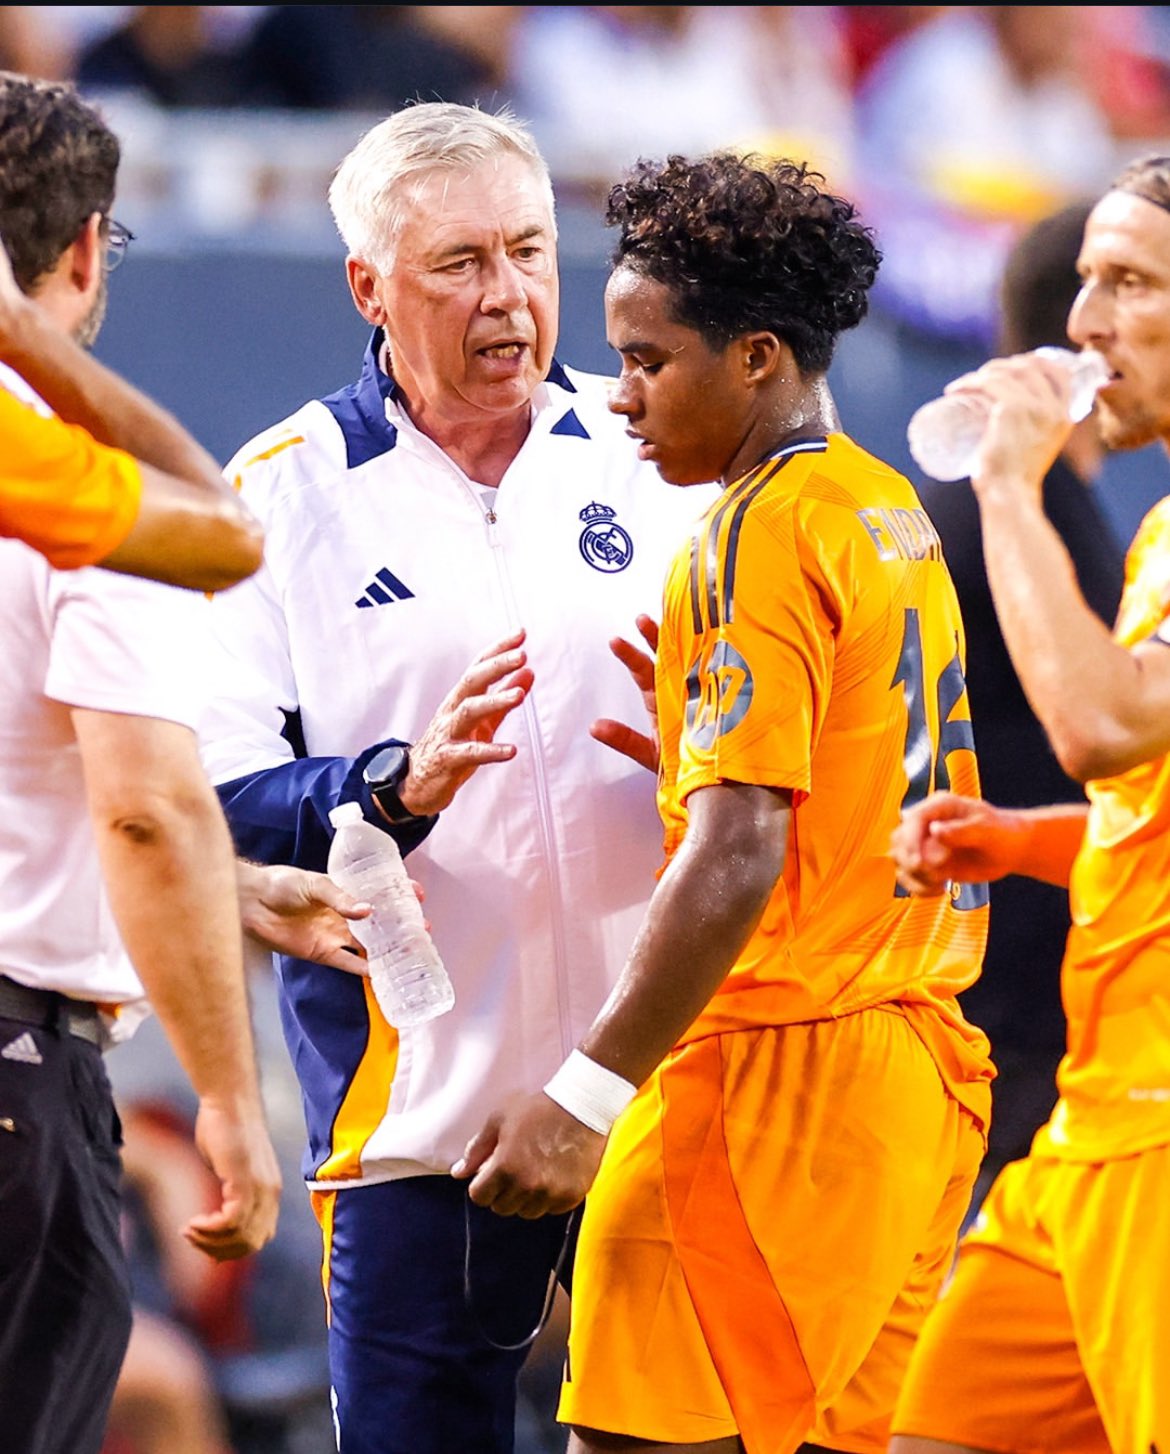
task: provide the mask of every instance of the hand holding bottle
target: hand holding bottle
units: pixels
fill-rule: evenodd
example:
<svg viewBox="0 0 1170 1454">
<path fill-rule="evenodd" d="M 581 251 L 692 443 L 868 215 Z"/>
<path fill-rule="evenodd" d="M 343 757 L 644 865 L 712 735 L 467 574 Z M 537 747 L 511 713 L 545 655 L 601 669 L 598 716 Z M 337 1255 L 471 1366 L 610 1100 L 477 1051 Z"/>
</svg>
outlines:
<svg viewBox="0 0 1170 1454">
<path fill-rule="evenodd" d="M 1111 371 L 1102 356 L 1095 352 L 1046 347 L 1011 359 L 992 360 L 977 371 L 954 381 L 942 396 L 920 407 L 910 420 L 906 438 L 914 460 L 928 477 L 942 482 L 970 477 L 976 470 L 992 410 L 998 402 L 1036 413 L 1052 401 L 1052 366 L 1056 366 L 1068 381 L 1067 407 L 1060 409 L 1063 425 L 1078 422 L 1090 413 L 1097 390 L 1107 382 Z M 1035 361 L 1043 360 L 1049 369 L 1037 370 Z"/>
<path fill-rule="evenodd" d="M 399 1029 L 421 1024 L 453 1008 L 454 990 L 425 925 L 422 908 L 393 838 L 364 819 L 358 803 L 343 803 L 331 811 L 330 819 L 336 831 L 328 858 L 328 876 L 355 898 L 373 906 L 369 917 L 352 923 L 353 934 L 366 949 L 369 974 L 374 994 L 387 1021 Z"/>
</svg>

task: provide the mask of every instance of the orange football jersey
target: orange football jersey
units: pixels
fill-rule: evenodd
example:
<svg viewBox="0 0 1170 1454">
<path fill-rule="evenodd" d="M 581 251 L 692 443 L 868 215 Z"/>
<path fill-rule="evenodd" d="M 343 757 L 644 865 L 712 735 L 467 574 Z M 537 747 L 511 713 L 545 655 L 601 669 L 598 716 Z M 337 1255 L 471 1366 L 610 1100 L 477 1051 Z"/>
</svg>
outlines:
<svg viewBox="0 0 1170 1454">
<path fill-rule="evenodd" d="M 1062 995 L 1068 1023 L 1067 1052 L 1058 1073 L 1059 1101 L 1050 1124 L 1039 1132 L 1043 1151 L 1078 1160 L 1102 1160 L 1170 1142 L 1170 756 L 1164 756 L 1119 775 L 1087 784 L 1090 806 L 1084 841 L 1073 867 L 1070 884 L 1072 923 L 1062 969 Z M 1170 642 L 1170 499 L 1161 501 L 1146 515 L 1127 556 L 1125 585 L 1114 636 L 1126 647 L 1154 637 Z"/>
<path fill-rule="evenodd" d="M 788 790 L 793 803 L 785 868 L 752 938 L 684 1040 L 747 1026 L 832 1018 L 875 1005 L 898 1006 L 928 1044 L 952 1093 L 985 1121 L 990 1070 L 986 1037 L 964 1019 L 955 998 L 979 973 L 987 931 L 988 887 L 971 884 L 937 899 L 912 898 L 897 887 L 888 845 L 901 811 L 937 787 L 978 795 L 978 776 L 964 678 L 965 647 L 959 608 L 935 530 L 909 482 L 839 433 L 785 448 L 726 489 L 668 572 L 655 672 L 662 753 L 659 796 L 668 860 L 685 836 L 689 794 L 720 782 L 742 782 Z"/>
</svg>

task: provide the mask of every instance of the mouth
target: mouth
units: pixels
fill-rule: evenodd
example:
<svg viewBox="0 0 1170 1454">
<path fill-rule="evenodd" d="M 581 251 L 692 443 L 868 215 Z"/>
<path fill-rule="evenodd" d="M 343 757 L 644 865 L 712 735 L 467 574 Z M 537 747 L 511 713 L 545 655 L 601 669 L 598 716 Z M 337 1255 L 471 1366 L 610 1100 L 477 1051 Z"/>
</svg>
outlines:
<svg viewBox="0 0 1170 1454">
<path fill-rule="evenodd" d="M 1099 388 L 1106 388 L 1122 379 L 1122 375 L 1120 371 L 1113 366 L 1101 353 L 1096 356 L 1106 365 L 1109 372 L 1105 381 Z"/>
<path fill-rule="evenodd" d="M 520 341 L 512 340 L 485 346 L 476 351 L 482 357 L 492 360 L 508 361 L 520 357 L 528 346 Z"/>
<path fill-rule="evenodd" d="M 650 458 L 654 449 L 652 442 L 632 429 L 626 429 L 625 432 L 628 438 L 635 442 L 639 459 L 645 460 Z"/>
</svg>

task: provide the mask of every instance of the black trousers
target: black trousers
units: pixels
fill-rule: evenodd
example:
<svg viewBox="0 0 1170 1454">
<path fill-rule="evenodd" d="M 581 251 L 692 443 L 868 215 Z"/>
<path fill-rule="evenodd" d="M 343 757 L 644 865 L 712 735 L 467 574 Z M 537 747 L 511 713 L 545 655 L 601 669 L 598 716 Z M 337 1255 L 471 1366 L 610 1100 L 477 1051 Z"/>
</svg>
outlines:
<svg viewBox="0 0 1170 1454">
<path fill-rule="evenodd" d="M 100 1454 L 110 1404 L 129 1336 L 131 1320 L 129 1275 L 120 1237 L 121 1187 L 121 1130 L 99 1049 L 65 1029 L 0 1017 L 0 1447 L 14 1454 Z"/>
</svg>

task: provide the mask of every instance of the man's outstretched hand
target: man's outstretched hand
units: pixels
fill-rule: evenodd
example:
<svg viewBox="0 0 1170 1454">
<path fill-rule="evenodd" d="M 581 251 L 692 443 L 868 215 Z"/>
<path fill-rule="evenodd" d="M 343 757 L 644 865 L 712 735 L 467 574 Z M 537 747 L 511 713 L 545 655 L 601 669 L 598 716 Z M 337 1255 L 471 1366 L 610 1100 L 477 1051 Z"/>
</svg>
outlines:
<svg viewBox="0 0 1170 1454">
<path fill-rule="evenodd" d="M 649 723 L 649 733 L 642 732 L 627 724 L 610 719 L 599 719 L 591 725 L 591 735 L 598 741 L 627 756 L 655 774 L 658 770 L 660 753 L 654 681 L 654 658 L 658 645 L 658 623 L 649 615 L 640 615 L 635 622 L 649 650 L 649 654 L 624 638 L 613 638 L 610 643 L 610 650 L 627 669 L 643 700 Z"/>
<path fill-rule="evenodd" d="M 399 790 L 399 798 L 409 812 L 422 817 L 437 814 L 449 805 L 458 789 L 482 764 L 508 761 L 516 755 L 515 745 L 495 742 L 494 735 L 505 717 L 522 703 L 535 680 L 523 648 L 526 633 L 521 629 L 478 655 L 437 709 L 430 723 L 410 749 L 410 768 Z"/>
</svg>

